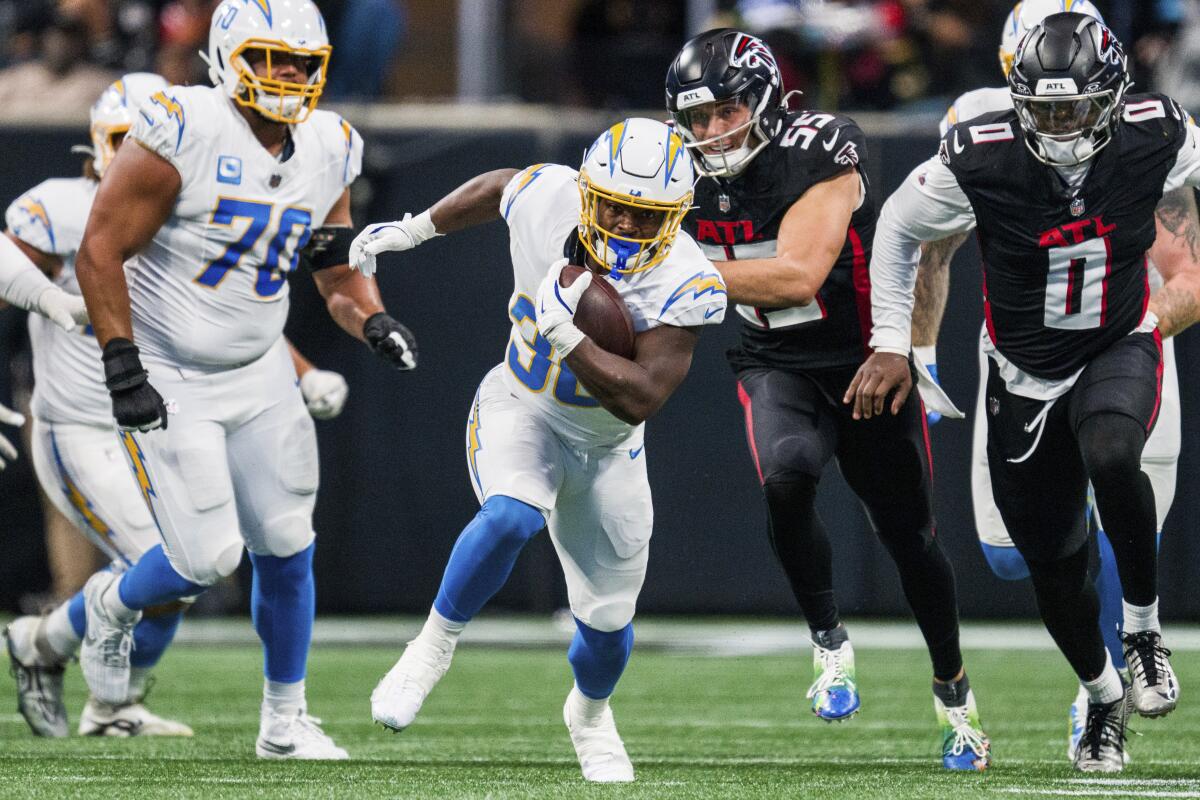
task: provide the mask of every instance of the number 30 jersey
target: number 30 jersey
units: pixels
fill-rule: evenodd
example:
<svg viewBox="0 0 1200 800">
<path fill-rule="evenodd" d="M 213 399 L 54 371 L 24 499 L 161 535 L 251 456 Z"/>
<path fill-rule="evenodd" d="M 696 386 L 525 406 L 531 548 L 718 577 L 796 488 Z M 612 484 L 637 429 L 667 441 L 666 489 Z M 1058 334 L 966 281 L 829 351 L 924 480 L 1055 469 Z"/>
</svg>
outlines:
<svg viewBox="0 0 1200 800">
<path fill-rule="evenodd" d="M 515 286 L 508 306 L 512 327 L 504 361 L 504 379 L 513 395 L 538 407 L 565 441 L 579 449 L 619 444 L 636 429 L 604 409 L 585 389 L 538 330 L 535 303 L 537 292 L 551 265 L 565 257 L 582 266 L 577 230 L 581 204 L 577 171 L 563 165 L 538 164 L 521 171 L 510 181 L 502 196 L 500 211 L 508 225 Z M 594 277 L 614 284 L 632 316 L 635 334 L 663 325 L 694 327 L 721 323 L 726 309 L 726 290 L 721 278 L 693 240 L 681 231 L 667 257 L 653 268 L 619 278 Z"/>
<path fill-rule="evenodd" d="M 683 225 L 713 261 L 775 257 L 779 228 L 789 209 L 813 186 L 854 167 L 863 175 L 863 199 L 851 218 L 841 251 L 814 300 L 805 307 L 762 308 L 740 305 L 736 308 L 743 321 L 741 347 L 730 354 L 735 367 L 760 366 L 784 369 L 808 369 L 857 365 L 864 357 L 870 332 L 869 263 L 876 218 L 875 200 L 863 172 L 867 155 L 865 135 L 853 120 L 843 116 L 806 111 L 787 114 L 776 136 L 736 179 L 702 178 L 696 186 L 694 205 Z"/>
<path fill-rule="evenodd" d="M 135 338 L 145 354 L 182 367 L 211 371 L 234 367 L 259 359 L 281 335 L 288 311 L 287 273 L 295 269 L 300 250 L 362 168 L 362 140 L 354 129 L 334 113 L 316 110 L 307 121 L 290 127 L 291 143 L 278 158 L 264 149 L 230 99 L 214 87 L 173 87 L 158 93 L 143 107 L 129 136 L 176 167 L 182 183 L 175 209 L 148 247 L 127 265 Z"/>
</svg>

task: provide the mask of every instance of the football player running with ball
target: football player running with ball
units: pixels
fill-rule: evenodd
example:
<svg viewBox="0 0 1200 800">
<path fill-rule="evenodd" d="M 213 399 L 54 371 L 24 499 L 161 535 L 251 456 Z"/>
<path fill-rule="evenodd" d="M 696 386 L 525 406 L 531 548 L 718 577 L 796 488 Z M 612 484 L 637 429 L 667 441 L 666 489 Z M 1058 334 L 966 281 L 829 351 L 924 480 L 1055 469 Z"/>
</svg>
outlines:
<svg viewBox="0 0 1200 800">
<path fill-rule="evenodd" d="M 857 422 L 842 399 L 870 339 L 868 263 L 876 213 L 863 166 L 867 149 L 862 131 L 846 116 L 788 109 L 773 56 L 762 40 L 734 30 L 718 29 L 702 34 L 684 45 L 667 74 L 667 104 L 705 178 L 696 187 L 696 206 L 684 223 L 719 270 L 743 320 L 741 345 L 729 353 L 744 410 L 747 439 L 766 500 L 771 542 L 808 624 L 814 648 L 815 679 L 808 691 L 814 714 L 828 722 L 850 718 L 860 707 L 852 647 L 834 597 L 831 542 L 814 508 L 821 471 L 834 457 L 897 567 L 905 594 L 926 642 L 932 662 L 934 706 L 941 727 L 943 766 L 957 770 L 985 770 L 990 743 L 981 728 L 960 652 L 954 573 L 935 537 L 930 460 L 922 404 L 912 396 L 896 416 Z"/>
<path fill-rule="evenodd" d="M 81 652 L 82 672 L 97 700 L 118 705 L 128 699 L 131 635 L 144 609 L 200 592 L 235 570 L 246 547 L 255 568 L 251 610 L 264 650 L 265 686 L 256 751 L 260 758 L 342 759 L 347 757 L 307 712 L 304 684 L 314 611 L 312 515 L 318 480 L 316 437 L 281 330 L 288 312 L 287 276 L 303 254 L 334 321 L 401 370 L 415 367 L 416 348 L 408 331 L 385 314 L 374 282 L 349 270 L 344 254 L 352 237 L 349 187 L 361 169 L 362 141 L 351 126 L 335 114 L 314 109 L 325 83 L 331 50 L 320 13 L 309 0 L 284 2 L 225 0 L 213 12 L 207 55 L 214 87 L 174 87 L 154 93 L 127 136 L 100 183 L 78 257 L 77 274 L 99 342 L 113 411 L 143 494 L 164 541 L 121 575 L 101 572 L 85 585 L 86 635 Z"/>
<path fill-rule="evenodd" d="M 1152 94 L 1126 96 L 1130 81 L 1123 47 L 1102 23 L 1082 13 L 1048 15 L 1021 40 L 1007 79 L 1014 107 L 955 124 L 943 137 L 938 156 L 919 166 L 886 204 L 881 214 L 871 271 L 875 354 L 862 366 L 848 394 L 861 414 L 872 419 L 893 414 L 912 388 L 908 372 L 914 282 L 920 245 L 977 227 L 983 257 L 988 366 L 986 398 L 988 464 L 994 498 L 1005 527 L 1027 565 L 1044 623 L 1089 695 L 1085 723 L 1072 762 L 1081 771 L 1120 771 L 1124 764 L 1125 729 L 1130 706 L 1147 717 L 1168 713 L 1178 701 L 1179 687 L 1162 643 L 1157 616 L 1156 504 L 1153 484 L 1140 465 L 1144 447 L 1160 413 L 1163 370 L 1161 320 L 1172 334 L 1180 328 L 1177 280 L 1151 297 L 1145 255 L 1156 239 L 1155 210 L 1166 191 L 1200 184 L 1200 132 L 1171 98 Z M 1089 577 L 1085 507 L 1089 481 L 1113 551 L 1124 596 L 1125 654 L 1131 675 L 1128 689 L 1107 652 L 1099 624 L 1099 598 Z M 1188 306 L 1194 309 L 1194 292 L 1180 291 Z"/>
<path fill-rule="evenodd" d="M 1165 193 L 1155 212 L 1157 229 L 1154 244 L 1149 251 L 1149 280 L 1158 302 L 1167 301 L 1173 307 L 1168 315 L 1159 308 L 1164 367 L 1159 417 L 1141 455 L 1142 471 L 1149 477 L 1155 498 L 1156 524 L 1160 535 L 1174 498 L 1181 441 L 1179 384 L 1172 335 L 1193 323 L 1200 311 L 1194 296 L 1200 281 L 1200 228 L 1193 188 L 1186 186 Z M 976 527 L 983 552 L 995 575 L 1006 580 L 1020 580 L 1030 576 L 1028 566 L 1009 535 L 993 497 L 987 451 L 987 330 L 982 326 L 979 342 L 980 377 L 973 426 L 971 477 Z M 913 350 L 930 366 L 935 362 L 934 348 L 948 290 L 950 259 L 968 233 L 962 233 L 922 245 L 913 318 Z M 1138 630 L 1137 619 L 1125 620 L 1121 585 L 1113 549 L 1097 514 L 1099 567 L 1095 585 L 1100 598 L 1100 622 L 1105 644 L 1118 670 L 1127 672 L 1125 648 L 1153 648 L 1152 629 Z M 1064 11 L 1062 0 L 1025 0 L 1014 7 L 1004 26 L 999 54 L 1003 76 L 1008 74 L 1020 39 L 1047 16 Z M 942 135 L 954 124 L 988 113 L 1011 109 L 1013 102 L 1008 86 L 973 90 L 958 98 L 940 124 Z M 1072 757 L 1086 720 L 1089 693 L 1081 685 L 1070 710 L 1069 753 Z M 1103 21 L 1097 9 L 1087 0 L 1074 0 L 1067 9 Z M 1169 675 L 1157 671 L 1154 679 L 1167 679 Z"/>
<path fill-rule="evenodd" d="M 121 438 L 117 438 L 100 359 L 100 349 L 89 328 L 66 332 L 39 316 L 29 316 L 34 365 L 32 460 L 41 486 L 53 505 L 121 570 L 136 562 L 146 551 L 161 547 L 160 535 L 133 474 L 119 467 L 125 460 Z M 82 306 L 73 265 L 99 181 L 134 122 L 139 109 L 157 92 L 170 88 L 162 77 L 148 73 L 132 73 L 111 84 L 90 110 L 92 153 L 81 177 L 50 179 L 27 191 L 10 205 L 6 214 L 7 238 Z M 18 707 L 36 736 L 60 737 L 69 734 L 63 695 L 63 670 L 76 653 L 85 635 L 85 599 L 80 591 L 73 598 L 41 616 L 20 616 L 5 629 L 12 674 L 17 679 Z M 89 696 L 78 725 L 79 734 L 123 737 L 192 735 L 189 726 L 152 714 L 143 703 L 152 679 L 149 674 L 172 640 L 187 604 L 175 602 L 147 609 L 134 629 L 129 696 L 124 704 L 107 704 Z M 346 381 L 336 373 L 315 369 L 293 347 L 292 356 L 309 413 L 318 419 L 338 415 L 346 395 Z"/>
<path fill-rule="evenodd" d="M 586 780 L 602 782 L 632 781 L 635 773 L 615 726 L 609 700 L 631 654 L 635 604 L 645 575 L 653 521 L 642 424 L 666 402 L 686 375 L 701 328 L 724 319 L 725 285 L 692 239 L 678 228 L 691 203 L 695 172 L 679 136 L 657 121 L 633 118 L 614 125 L 590 146 L 579 171 L 553 163 L 489 172 L 471 180 L 422 213 L 393 223 L 368 226 L 353 243 L 351 264 L 371 275 L 378 252 L 408 250 L 433 237 L 503 217 L 508 225 L 515 286 L 507 307 L 513 325 L 504 358 L 482 381 L 466 422 L 466 453 L 471 483 L 482 508 L 457 539 L 427 622 L 372 694 L 373 719 L 398 732 L 410 725 L 430 691 L 448 669 L 461 631 L 505 582 L 522 547 L 547 526 L 563 569 L 577 629 L 567 655 L 576 679 L 562 712 Z M 573 315 L 588 284 L 608 280 L 631 311 L 637 354 L 630 360 L 602 350 L 573 323 Z M 589 268 L 568 287 L 561 286 L 560 273 L 568 263 Z"/>
</svg>

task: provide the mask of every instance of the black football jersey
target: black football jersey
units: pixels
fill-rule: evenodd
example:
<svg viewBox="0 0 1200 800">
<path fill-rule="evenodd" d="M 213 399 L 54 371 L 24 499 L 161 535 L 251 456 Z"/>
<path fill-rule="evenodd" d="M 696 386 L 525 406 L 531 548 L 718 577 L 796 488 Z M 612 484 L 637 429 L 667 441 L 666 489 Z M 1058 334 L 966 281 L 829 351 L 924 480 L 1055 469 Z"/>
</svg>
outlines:
<svg viewBox="0 0 1200 800">
<path fill-rule="evenodd" d="M 852 119 L 838 115 L 806 111 L 788 113 L 774 138 L 737 178 L 704 178 L 696 185 L 694 206 L 683 225 L 713 261 L 774 257 L 780 223 L 791 206 L 812 186 L 850 168 L 858 168 L 867 191 L 862 203 L 852 216 L 841 253 L 814 301 L 805 307 L 775 308 L 736 307 L 743 320 L 741 346 L 730 354 L 735 367 L 763 366 L 787 369 L 809 369 L 858 365 L 869 351 L 871 317 L 868 267 L 876 219 L 876 204 L 863 172 L 867 151 L 864 134 Z"/>
<path fill-rule="evenodd" d="M 1155 209 L 1162 195 L 1164 183 L 1186 138 L 1187 116 L 1172 99 L 1156 94 L 1130 95 L 1112 141 L 1092 159 L 1090 170 L 1078 190 L 1069 188 L 1057 170 L 1038 161 L 1027 149 L 1014 110 L 986 114 L 950 128 L 942 140 L 938 154 L 956 178 L 974 210 L 983 262 L 986 324 L 993 343 L 1008 360 L 1027 373 L 1045 379 L 1064 379 L 1140 324 L 1150 298 L 1146 253 L 1155 240 Z"/>
</svg>

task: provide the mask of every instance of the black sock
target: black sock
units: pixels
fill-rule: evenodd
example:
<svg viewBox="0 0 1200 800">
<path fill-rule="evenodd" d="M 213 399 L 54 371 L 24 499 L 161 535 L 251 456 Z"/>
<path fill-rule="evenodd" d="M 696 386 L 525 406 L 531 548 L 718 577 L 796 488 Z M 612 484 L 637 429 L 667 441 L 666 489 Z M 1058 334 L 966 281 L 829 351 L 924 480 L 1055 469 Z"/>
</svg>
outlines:
<svg viewBox="0 0 1200 800">
<path fill-rule="evenodd" d="M 970 687 L 968 678 L 965 671 L 960 679 L 943 682 L 935 679 L 932 684 L 934 695 L 947 707 L 959 707 L 967 704 L 967 697 Z"/>
</svg>

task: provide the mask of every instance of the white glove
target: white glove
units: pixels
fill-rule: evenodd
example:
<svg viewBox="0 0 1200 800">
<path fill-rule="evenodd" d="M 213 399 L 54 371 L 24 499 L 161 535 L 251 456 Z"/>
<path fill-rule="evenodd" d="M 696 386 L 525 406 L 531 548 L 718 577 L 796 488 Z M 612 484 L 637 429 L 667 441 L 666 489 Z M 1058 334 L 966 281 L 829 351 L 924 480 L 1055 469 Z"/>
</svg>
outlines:
<svg viewBox="0 0 1200 800">
<path fill-rule="evenodd" d="M 369 225 L 355 237 L 351 245 L 349 256 L 349 264 L 352 269 L 359 270 L 365 277 L 371 277 L 376 271 L 376 255 L 382 252 L 393 251 L 399 252 L 411 249 L 432 238 L 441 235 L 435 229 L 429 210 L 415 216 L 407 212 L 402 220 L 386 223 L 377 223 Z"/>
<path fill-rule="evenodd" d="M 341 413 L 348 396 L 348 385 L 343 376 L 336 372 L 312 368 L 300 380 L 300 388 L 308 411 L 313 418 L 323 420 L 335 418 Z"/>
<path fill-rule="evenodd" d="M 590 271 L 585 270 L 570 287 L 562 287 L 559 283 L 560 273 L 569 262 L 564 258 L 551 265 L 549 272 L 539 288 L 536 300 L 538 330 L 541 334 L 563 358 L 567 357 L 586 336 L 572 321 L 580 299 L 592 281 L 593 275 Z"/>
<path fill-rule="evenodd" d="M 8 461 L 14 461 L 18 456 L 18 450 L 4 437 L 0 435 L 0 470 L 4 469 Z M 25 420 L 23 415 L 0 404 L 0 422 L 18 427 L 24 424 Z"/>
<path fill-rule="evenodd" d="M 68 293 L 56 286 L 51 286 L 40 294 L 33 310 L 50 320 L 67 332 L 73 331 L 77 325 L 86 325 L 89 321 L 87 310 L 83 297 Z"/>
</svg>

